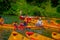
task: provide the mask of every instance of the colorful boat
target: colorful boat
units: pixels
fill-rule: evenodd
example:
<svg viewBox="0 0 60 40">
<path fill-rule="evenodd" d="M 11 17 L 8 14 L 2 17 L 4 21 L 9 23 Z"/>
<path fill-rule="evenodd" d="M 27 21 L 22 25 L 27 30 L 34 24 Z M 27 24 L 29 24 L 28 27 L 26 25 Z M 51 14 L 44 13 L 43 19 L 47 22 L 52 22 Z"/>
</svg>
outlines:
<svg viewBox="0 0 60 40">
<path fill-rule="evenodd" d="M 33 40 L 54 40 L 54 39 L 41 35 L 37 33 L 30 32 L 26 32 L 27 37 Z"/>
<path fill-rule="evenodd" d="M 10 29 L 14 29 L 14 25 L 10 24 L 2 24 L 4 25 L 0 25 L 0 28 Z"/>
<path fill-rule="evenodd" d="M 28 40 L 30 39 L 26 37 L 19 33 L 15 31 L 13 31 L 8 39 L 9 40 Z"/>
<path fill-rule="evenodd" d="M 52 38 L 54 38 L 56 40 L 60 40 L 60 34 L 56 32 L 52 32 Z"/>
</svg>

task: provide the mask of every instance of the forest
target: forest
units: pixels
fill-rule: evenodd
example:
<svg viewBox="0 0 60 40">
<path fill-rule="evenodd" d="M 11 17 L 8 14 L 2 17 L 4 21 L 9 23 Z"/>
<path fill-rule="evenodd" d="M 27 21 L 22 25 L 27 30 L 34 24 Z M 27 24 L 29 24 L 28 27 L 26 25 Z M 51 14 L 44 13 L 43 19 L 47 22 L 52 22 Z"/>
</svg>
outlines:
<svg viewBox="0 0 60 40">
<path fill-rule="evenodd" d="M 60 0 L 0 0 L 0 14 L 7 15 L 14 15 L 19 16 L 20 15 L 20 11 L 22 11 L 22 15 L 24 15 L 28 14 L 30 16 L 39 16 L 52 17 L 60 18 Z"/>
</svg>

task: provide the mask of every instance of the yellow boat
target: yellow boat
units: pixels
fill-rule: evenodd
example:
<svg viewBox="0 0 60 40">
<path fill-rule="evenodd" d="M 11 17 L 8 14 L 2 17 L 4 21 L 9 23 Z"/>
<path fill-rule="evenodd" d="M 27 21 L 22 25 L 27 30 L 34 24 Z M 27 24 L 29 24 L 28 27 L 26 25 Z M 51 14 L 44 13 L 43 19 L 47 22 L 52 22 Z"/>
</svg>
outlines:
<svg viewBox="0 0 60 40">
<path fill-rule="evenodd" d="M 33 40 L 55 40 L 51 38 L 48 38 L 48 37 L 35 33 L 31 35 L 26 34 L 28 38 L 32 38 L 31 39 L 33 38 Z"/>
<path fill-rule="evenodd" d="M 42 20 L 43 24 L 42 26 L 46 29 L 51 29 L 55 30 L 55 29 L 59 31 L 60 27 L 60 25 L 53 20 L 49 20 L 52 22 L 50 23 L 49 24 L 47 20 Z M 42 29 L 40 28 L 35 26 L 35 25 L 37 21 L 36 19 L 32 19 L 31 21 L 31 25 L 29 25 L 26 27 L 33 29 Z"/>
<path fill-rule="evenodd" d="M 52 38 L 54 38 L 56 40 L 60 40 L 60 34 L 55 32 L 52 32 Z"/>
<path fill-rule="evenodd" d="M 60 29 L 60 28 L 59 24 L 58 24 L 52 20 L 50 21 L 53 22 L 49 24 L 47 21 L 48 20 L 43 20 L 43 25 L 45 29 L 50 29 L 59 31 Z"/>
<path fill-rule="evenodd" d="M 10 29 L 14 29 L 14 26 L 11 24 L 2 24 L 4 25 L 0 25 L 0 28 Z"/>
<path fill-rule="evenodd" d="M 29 40 L 29 39 L 21 34 L 16 32 L 17 31 L 13 31 L 8 39 L 9 40 Z"/>
</svg>

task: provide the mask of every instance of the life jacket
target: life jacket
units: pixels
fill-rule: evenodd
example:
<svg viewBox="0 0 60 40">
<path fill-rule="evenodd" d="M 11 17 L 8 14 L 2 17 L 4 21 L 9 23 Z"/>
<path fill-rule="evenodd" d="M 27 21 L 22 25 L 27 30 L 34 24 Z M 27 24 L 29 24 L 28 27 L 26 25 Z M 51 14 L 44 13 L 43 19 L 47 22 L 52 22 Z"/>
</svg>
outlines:
<svg viewBox="0 0 60 40">
<path fill-rule="evenodd" d="M 35 33 L 31 32 L 27 32 L 25 33 L 29 36 Z"/>
<path fill-rule="evenodd" d="M 14 27 L 14 30 L 18 29 L 18 27 L 17 23 L 13 23 Z"/>
<path fill-rule="evenodd" d="M 19 20 L 23 20 L 26 19 L 22 16 L 18 17 L 21 19 Z"/>
<path fill-rule="evenodd" d="M 24 21 L 28 23 L 29 22 L 31 21 L 31 18 L 26 17 Z"/>
</svg>

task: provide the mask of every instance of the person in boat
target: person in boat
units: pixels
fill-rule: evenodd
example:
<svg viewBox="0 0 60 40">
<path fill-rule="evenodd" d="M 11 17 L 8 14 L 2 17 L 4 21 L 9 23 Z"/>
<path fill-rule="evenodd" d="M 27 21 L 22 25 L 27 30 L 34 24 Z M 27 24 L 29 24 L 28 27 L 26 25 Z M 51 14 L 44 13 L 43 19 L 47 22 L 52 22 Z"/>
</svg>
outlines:
<svg viewBox="0 0 60 40">
<path fill-rule="evenodd" d="M 24 16 L 21 15 L 19 18 L 21 19 L 19 20 L 24 20 Z"/>
<path fill-rule="evenodd" d="M 17 30 L 18 30 L 18 24 L 16 20 L 13 24 L 14 25 L 14 29 Z"/>
<path fill-rule="evenodd" d="M 38 20 L 36 24 L 37 28 L 38 27 L 44 26 L 43 25 L 41 18 L 39 19 Z"/>
<path fill-rule="evenodd" d="M 33 18 L 26 16 L 24 22 L 25 26 L 26 25 L 31 22 L 31 19 Z"/>
<path fill-rule="evenodd" d="M 19 30 L 24 30 L 25 26 L 24 28 L 24 24 L 25 23 L 21 22 L 20 21 Z"/>
<path fill-rule="evenodd" d="M 4 20 L 0 15 L 0 25 L 3 25 L 4 24 Z"/>
<path fill-rule="evenodd" d="M 27 26 L 28 22 L 28 16 L 26 14 L 24 21 L 24 26 Z"/>
<path fill-rule="evenodd" d="M 24 20 L 24 26 L 27 26 L 27 24 Z"/>
</svg>

